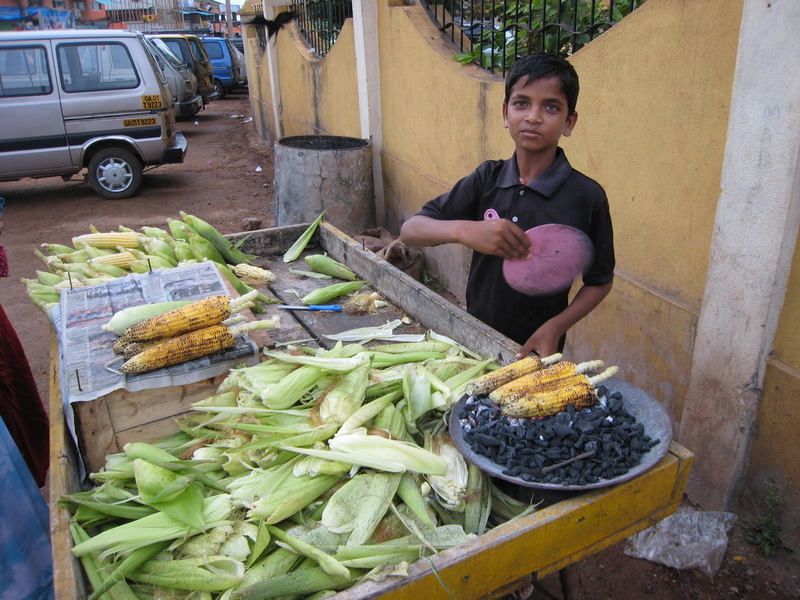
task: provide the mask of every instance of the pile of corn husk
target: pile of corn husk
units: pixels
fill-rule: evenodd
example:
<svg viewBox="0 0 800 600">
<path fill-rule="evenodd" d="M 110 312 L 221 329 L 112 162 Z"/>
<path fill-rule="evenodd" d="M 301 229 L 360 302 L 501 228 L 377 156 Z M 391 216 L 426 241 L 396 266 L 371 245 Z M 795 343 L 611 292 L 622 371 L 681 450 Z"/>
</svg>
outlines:
<svg viewBox="0 0 800 600">
<path fill-rule="evenodd" d="M 154 443 L 127 443 L 123 452 L 108 456 L 104 469 L 90 476 L 97 487 L 59 499 L 72 513 L 73 552 L 83 563 L 94 598 L 130 599 L 153 598 L 217 599 L 320 598 L 364 580 L 406 576 L 409 564 L 484 533 L 488 528 L 530 512 L 532 508 L 504 495 L 454 448 L 446 430 L 448 411 L 464 392 L 467 382 L 497 366 L 430 332 L 426 341 L 414 343 L 341 344 L 326 351 L 302 347 L 270 352 L 260 365 L 232 370 L 215 394 L 193 405 L 195 410 L 179 420 L 180 431 Z"/>
</svg>

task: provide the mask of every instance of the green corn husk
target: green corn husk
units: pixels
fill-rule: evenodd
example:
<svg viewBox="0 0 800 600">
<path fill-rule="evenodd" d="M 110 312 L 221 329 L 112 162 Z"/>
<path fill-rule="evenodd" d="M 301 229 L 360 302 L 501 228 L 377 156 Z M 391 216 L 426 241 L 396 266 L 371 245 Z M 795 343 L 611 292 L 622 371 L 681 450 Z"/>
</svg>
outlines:
<svg viewBox="0 0 800 600">
<path fill-rule="evenodd" d="M 365 360 L 362 364 L 340 378 L 335 383 L 324 395 L 317 405 L 320 418 L 324 424 L 332 423 L 342 424 L 361 407 L 365 398 L 365 392 L 368 385 L 371 365 Z"/>
<path fill-rule="evenodd" d="M 337 435 L 342 435 L 350 433 L 365 425 L 373 419 L 390 404 L 399 399 L 403 394 L 398 391 L 394 391 L 373 400 L 363 405 L 359 408 L 346 419 L 342 423 L 338 430 Z"/>
<path fill-rule="evenodd" d="M 134 476 L 141 501 L 178 521 L 183 523 L 195 529 L 202 530 L 206 527 L 202 517 L 204 493 L 194 482 L 194 475 L 180 475 L 176 473 L 142 459 L 134 459 Z"/>
<path fill-rule="evenodd" d="M 199 235 L 205 238 L 212 243 L 223 258 L 227 263 L 233 265 L 241 263 L 246 264 L 252 264 L 252 256 L 246 255 L 236 248 L 232 242 L 211 225 L 200 218 L 181 211 L 180 213 L 184 223 Z"/>
<path fill-rule="evenodd" d="M 356 546 L 364 544 L 370 537 L 386 513 L 399 485 L 401 475 L 366 471 L 357 474 L 337 490 L 328 501 L 320 519 L 321 523 L 330 531 L 337 534 L 350 533 L 345 545 Z"/>
<path fill-rule="evenodd" d="M 248 514 L 250 518 L 263 518 L 267 524 L 271 525 L 282 521 L 300 512 L 339 482 L 344 474 L 325 474 L 313 476 L 293 476 L 287 481 L 287 485 L 278 490 L 274 490 L 265 496 L 256 500 Z"/>
<path fill-rule="evenodd" d="M 286 263 L 292 262 L 298 258 L 306 247 L 316 231 L 324 216 L 324 210 L 308 227 L 286 252 L 283 257 L 283 262 Z"/>
<path fill-rule="evenodd" d="M 460 451 L 452 444 L 448 434 L 426 435 L 426 448 L 434 454 L 444 459 L 448 464 L 447 474 L 441 476 L 433 475 L 427 476 L 427 480 L 437 495 L 442 505 L 452 510 L 464 510 L 463 501 L 466 495 L 468 482 L 468 469 L 466 461 Z"/>
<path fill-rule="evenodd" d="M 398 487 L 397 494 L 404 503 L 422 523 L 432 529 L 436 527 L 427 510 L 426 504 L 419 485 L 414 474 L 407 472 L 403 473 Z"/>
<path fill-rule="evenodd" d="M 316 272 L 328 275 L 332 277 L 349 281 L 354 281 L 358 278 L 355 273 L 345 265 L 326 255 L 321 254 L 307 255 L 304 259 L 311 269 Z"/>
<path fill-rule="evenodd" d="M 481 535 L 486 532 L 488 520 L 491 514 L 492 498 L 488 485 L 487 477 L 476 465 L 468 463 L 468 480 L 466 494 L 464 500 L 464 532 Z"/>
<path fill-rule="evenodd" d="M 351 578 L 337 575 L 329 575 L 320 567 L 314 567 L 297 570 L 289 573 L 260 581 L 243 590 L 243 595 L 240 600 L 266 600 L 274 598 L 287 597 L 295 598 L 324 590 L 341 590 L 354 584 Z"/>
<path fill-rule="evenodd" d="M 176 539 L 199 532 L 185 524 L 159 512 L 118 526 L 104 531 L 86 541 L 73 547 L 72 552 L 79 557 L 87 553 L 101 551 L 101 558 L 114 553 L 126 552 L 157 542 Z M 207 526 L 212 527 L 225 523 L 231 508 L 229 496 L 221 494 L 204 499 L 202 516 Z"/>
<path fill-rule="evenodd" d="M 316 289 L 305 296 L 300 300 L 307 305 L 313 305 L 324 304 L 329 301 L 345 294 L 359 290 L 366 284 L 366 281 L 357 280 L 334 284 Z"/>
<path fill-rule="evenodd" d="M 304 541 L 297 537 L 286 532 L 278 527 L 269 525 L 268 529 L 271 535 L 287 545 L 293 550 L 304 556 L 317 562 L 324 572 L 332 576 L 350 579 L 351 575 L 348 569 L 330 555 L 309 543 Z"/>
<path fill-rule="evenodd" d="M 79 558 L 90 586 L 95 590 L 101 590 L 106 586 L 108 588 L 101 592 L 107 600 L 140 600 L 123 578 L 115 577 L 111 580 L 112 569 L 108 562 L 100 559 L 97 553 L 89 553 Z M 69 525 L 74 545 L 87 541 L 91 537 L 77 523 L 71 522 Z M 101 594 L 91 594 L 99 598 Z"/>
<path fill-rule="evenodd" d="M 136 581 L 153 585 L 184 590 L 205 591 L 222 591 L 237 585 L 242 579 L 244 575 L 244 565 L 240 562 L 223 555 L 206 556 L 168 560 L 152 560 L 146 563 L 137 571 L 131 574 L 130 578 Z"/>
</svg>

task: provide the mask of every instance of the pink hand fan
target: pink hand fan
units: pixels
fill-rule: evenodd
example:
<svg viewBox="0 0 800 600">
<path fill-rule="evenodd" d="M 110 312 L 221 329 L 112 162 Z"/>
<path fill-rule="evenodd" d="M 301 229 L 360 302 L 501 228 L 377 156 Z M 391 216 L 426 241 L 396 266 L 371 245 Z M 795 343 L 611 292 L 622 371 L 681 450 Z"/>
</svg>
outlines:
<svg viewBox="0 0 800 600">
<path fill-rule="evenodd" d="M 503 275 L 510 286 L 521 293 L 532 296 L 537 296 L 555 293 L 568 289 L 577 275 L 586 271 L 593 261 L 594 247 L 588 236 L 580 230 L 563 224 L 546 224 L 527 230 L 526 234 L 531 242 L 531 254 L 528 258 L 519 260 L 503 260 Z"/>
</svg>

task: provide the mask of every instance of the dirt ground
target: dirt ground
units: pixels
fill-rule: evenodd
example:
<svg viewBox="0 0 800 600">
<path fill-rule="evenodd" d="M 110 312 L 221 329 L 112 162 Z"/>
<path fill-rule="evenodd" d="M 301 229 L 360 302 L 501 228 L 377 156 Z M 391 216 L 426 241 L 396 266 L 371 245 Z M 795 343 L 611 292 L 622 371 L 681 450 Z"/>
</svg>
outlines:
<svg viewBox="0 0 800 600">
<path fill-rule="evenodd" d="M 121 201 L 106 201 L 93 194 L 87 183 L 64 182 L 59 178 L 0 183 L 0 197 L 5 198 L 4 227 L 0 240 L 9 256 L 10 278 L 0 280 L 0 302 L 16 328 L 45 402 L 48 392 L 49 343 L 50 327 L 43 315 L 29 303 L 20 277 L 34 277 L 41 264 L 33 252 L 41 243 L 69 243 L 72 237 L 89 231 L 90 224 L 101 230 L 114 230 L 121 224 L 136 229 L 146 225 L 162 227 L 181 210 L 201 217 L 225 233 L 241 231 L 243 218 L 260 219 L 263 227 L 274 225 L 272 149 L 255 137 L 247 93 L 240 93 L 212 103 L 194 119 L 178 123 L 190 143 L 185 163 L 164 166 L 146 173 L 143 188 L 137 197 Z M 800 566 L 789 550 L 783 549 L 769 559 L 744 539 L 757 515 L 741 515 L 730 537 L 722 567 L 712 581 L 698 570 L 678 570 L 624 555 L 622 543 L 585 560 L 573 567 L 569 578 L 581 584 L 572 586 L 571 600 L 665 600 L 684 599 L 707 600 L 798 600 L 800 596 Z M 558 574 L 545 578 L 532 598 L 563 598 Z"/>
</svg>

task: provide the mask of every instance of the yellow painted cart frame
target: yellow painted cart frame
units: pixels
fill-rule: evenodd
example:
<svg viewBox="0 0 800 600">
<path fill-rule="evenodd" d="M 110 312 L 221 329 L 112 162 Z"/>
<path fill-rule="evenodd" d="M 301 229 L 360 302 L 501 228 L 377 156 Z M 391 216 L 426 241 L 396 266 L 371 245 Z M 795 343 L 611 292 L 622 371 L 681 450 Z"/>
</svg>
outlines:
<svg viewBox="0 0 800 600">
<path fill-rule="evenodd" d="M 668 453 L 655 467 L 633 479 L 610 487 L 595 489 L 555 503 L 528 516 L 499 526 L 474 539 L 411 565 L 408 576 L 378 583 L 368 582 L 359 584 L 332 597 L 336 600 L 451 600 L 478 600 L 498 597 L 531 577 L 538 578 L 554 573 L 653 525 L 678 510 L 694 456 L 674 441 Z M 485 356 L 495 355 L 504 363 L 513 359 L 515 345 L 403 273 L 381 260 L 333 227 L 323 223 L 316 240 L 328 254 L 346 264 L 389 300 L 426 327 L 431 327 Z M 57 347 L 54 336 L 51 342 L 50 411 L 50 475 L 51 533 L 56 599 L 61 600 L 84 600 L 87 596 L 80 571 L 71 554 L 67 511 L 56 503 L 60 496 L 78 489 L 77 457 L 66 429 L 58 379 Z M 260 256 L 278 255 L 301 234 L 305 226 L 291 226 L 246 234 L 243 251 Z"/>
</svg>

